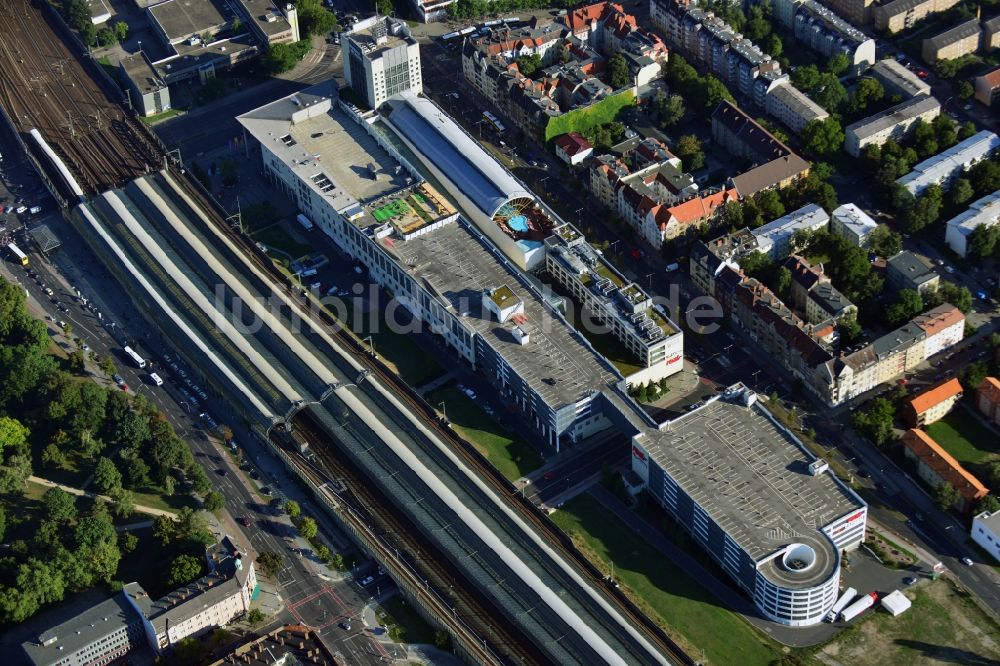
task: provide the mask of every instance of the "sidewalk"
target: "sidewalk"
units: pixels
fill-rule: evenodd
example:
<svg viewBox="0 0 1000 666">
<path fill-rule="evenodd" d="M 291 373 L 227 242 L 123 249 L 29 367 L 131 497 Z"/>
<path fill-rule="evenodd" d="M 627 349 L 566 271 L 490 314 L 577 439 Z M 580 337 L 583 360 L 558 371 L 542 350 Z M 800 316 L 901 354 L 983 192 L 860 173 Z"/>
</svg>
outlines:
<svg viewBox="0 0 1000 666">
<path fill-rule="evenodd" d="M 109 503 L 113 503 L 113 500 L 107 496 L 89 492 L 61 484 L 39 477 L 33 475 L 28 477 L 29 481 L 48 487 L 57 487 L 64 491 L 73 495 L 91 498 L 97 498 Z M 167 516 L 173 519 L 177 519 L 177 514 L 172 512 L 142 505 L 136 504 L 133 509 L 137 512 L 155 516 Z"/>
<path fill-rule="evenodd" d="M 451 653 L 429 644 L 416 644 L 398 643 L 392 640 L 382 628 L 373 604 L 367 604 L 361 610 L 361 620 L 368 631 L 372 640 L 378 641 L 395 660 L 404 660 L 424 664 L 431 664 L 435 666 L 461 666 L 464 662 Z"/>
</svg>

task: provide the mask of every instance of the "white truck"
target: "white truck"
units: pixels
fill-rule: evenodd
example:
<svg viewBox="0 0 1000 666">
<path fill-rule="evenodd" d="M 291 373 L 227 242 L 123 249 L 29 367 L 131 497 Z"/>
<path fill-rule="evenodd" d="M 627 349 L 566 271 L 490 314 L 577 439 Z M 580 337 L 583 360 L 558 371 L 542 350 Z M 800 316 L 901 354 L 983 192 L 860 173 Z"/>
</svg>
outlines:
<svg viewBox="0 0 1000 666">
<path fill-rule="evenodd" d="M 312 221 L 307 217 L 303 214 L 298 214 L 296 219 L 303 228 L 308 231 L 312 231 L 314 229 L 314 225 Z"/>
<path fill-rule="evenodd" d="M 848 622 L 870 608 L 878 601 L 878 593 L 874 591 L 857 600 L 842 611 L 840 619 L 844 622 Z"/>
<path fill-rule="evenodd" d="M 840 597 L 836 601 L 824 619 L 829 622 L 834 622 L 843 609 L 857 596 L 857 590 L 852 587 L 848 587 Z"/>
</svg>

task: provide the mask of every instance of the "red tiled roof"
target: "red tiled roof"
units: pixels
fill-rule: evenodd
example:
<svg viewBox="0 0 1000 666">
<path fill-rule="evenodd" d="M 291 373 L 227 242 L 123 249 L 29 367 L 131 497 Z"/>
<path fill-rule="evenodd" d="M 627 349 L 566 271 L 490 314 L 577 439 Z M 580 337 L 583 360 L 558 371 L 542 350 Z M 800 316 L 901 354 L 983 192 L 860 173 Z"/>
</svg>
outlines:
<svg viewBox="0 0 1000 666">
<path fill-rule="evenodd" d="M 586 139 L 576 132 L 573 132 L 557 137 L 554 141 L 557 147 L 561 148 L 567 155 L 572 156 L 592 148 L 592 146 Z"/>
<path fill-rule="evenodd" d="M 944 480 L 955 488 L 963 498 L 969 502 L 973 502 L 988 494 L 989 490 L 973 475 L 969 472 L 932 438 L 920 429 L 912 429 L 903 434 L 902 443 L 915 454 L 922 462 L 933 470 Z"/>
<path fill-rule="evenodd" d="M 666 219 L 662 221 L 663 225 L 671 217 L 675 218 L 679 223 L 684 224 L 697 221 L 711 217 L 717 207 L 737 198 L 735 189 L 717 191 L 704 197 L 698 196 L 666 209 L 668 213 Z"/>
<path fill-rule="evenodd" d="M 953 325 L 964 321 L 965 317 L 958 308 L 950 304 L 945 303 L 928 311 L 925 313 L 914 318 L 914 322 L 925 331 L 927 336 L 931 336 Z"/>
<path fill-rule="evenodd" d="M 957 378 L 953 378 L 939 384 L 936 386 L 915 396 L 908 401 L 907 405 L 914 413 L 918 415 L 937 405 L 946 400 L 963 393 L 963 388 Z"/>
</svg>

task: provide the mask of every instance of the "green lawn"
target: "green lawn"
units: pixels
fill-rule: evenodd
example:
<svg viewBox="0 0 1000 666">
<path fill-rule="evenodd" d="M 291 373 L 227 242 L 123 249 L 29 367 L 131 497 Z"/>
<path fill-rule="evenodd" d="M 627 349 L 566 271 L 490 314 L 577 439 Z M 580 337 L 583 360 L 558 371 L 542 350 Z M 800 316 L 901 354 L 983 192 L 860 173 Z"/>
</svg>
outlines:
<svg viewBox="0 0 1000 666">
<path fill-rule="evenodd" d="M 363 321 L 355 321 L 354 308 L 349 301 L 345 301 L 346 311 L 337 312 L 332 310 L 336 316 L 346 323 L 346 326 L 360 338 L 366 338 L 370 335 L 377 355 L 384 361 L 393 366 L 401 378 L 411 386 L 417 387 L 442 374 L 443 369 L 433 356 L 421 348 L 413 339 L 403 332 L 393 332 L 385 318 L 385 313 L 380 309 L 377 315 L 377 321 L 371 321 L 370 313 L 364 313 Z"/>
<path fill-rule="evenodd" d="M 396 641 L 404 643 L 425 644 L 433 644 L 435 630 L 400 594 L 381 604 L 381 610 L 378 614 L 383 624 Z M 392 631 L 393 625 L 399 628 Z"/>
<path fill-rule="evenodd" d="M 504 429 L 483 411 L 477 403 L 470 399 L 452 384 L 426 395 L 426 399 L 432 405 L 440 409 L 440 403 L 444 402 L 447 416 L 456 432 L 473 444 L 507 478 L 512 481 L 541 466 L 543 461 L 539 453 L 526 442 Z"/>
<path fill-rule="evenodd" d="M 252 232 L 250 234 L 253 239 L 262 243 L 269 248 L 273 248 L 282 252 L 286 253 L 294 260 L 306 255 L 312 252 L 314 248 L 309 245 L 298 242 L 287 233 L 280 225 L 275 223 Z"/>
<path fill-rule="evenodd" d="M 616 578 L 633 599 L 667 630 L 669 634 L 693 655 L 700 656 L 702 649 L 708 664 L 765 665 L 780 655 L 777 647 L 736 614 L 726 609 L 697 582 L 633 532 L 608 516 L 600 504 L 588 495 L 582 495 L 567 502 L 552 515 L 553 521 L 571 537 L 603 570 L 609 570 L 613 560 Z"/>
<path fill-rule="evenodd" d="M 190 495 L 181 493 L 169 496 L 165 496 L 157 494 L 140 492 L 134 492 L 135 504 L 141 505 L 162 510 L 175 512 L 184 507 L 197 508 L 199 503 Z M 144 519 L 141 514 L 138 516 L 133 516 L 130 520 L 140 520 Z"/>
<path fill-rule="evenodd" d="M 986 457 L 1000 453 L 1000 438 L 961 408 L 957 408 L 942 419 L 924 428 L 929 435 L 963 465 L 975 465 L 985 462 Z"/>
<path fill-rule="evenodd" d="M 184 111 L 180 109 L 169 109 L 160 113 L 149 116 L 140 116 L 141 120 L 148 125 L 152 125 L 156 123 L 164 121 L 181 114 Z"/>
</svg>

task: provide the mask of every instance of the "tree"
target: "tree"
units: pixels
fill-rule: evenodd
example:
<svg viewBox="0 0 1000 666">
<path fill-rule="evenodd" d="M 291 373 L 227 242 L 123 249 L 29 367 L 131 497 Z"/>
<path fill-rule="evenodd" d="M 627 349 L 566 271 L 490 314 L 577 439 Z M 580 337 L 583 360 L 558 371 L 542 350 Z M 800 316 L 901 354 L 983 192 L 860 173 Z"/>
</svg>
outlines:
<svg viewBox="0 0 1000 666">
<path fill-rule="evenodd" d="M 0 455 L 14 451 L 25 451 L 27 448 L 28 438 L 30 434 L 30 430 L 19 421 L 13 418 L 2 416 L 0 419 Z"/>
<path fill-rule="evenodd" d="M 770 21 L 764 16 L 764 12 L 760 6 L 750 6 L 748 20 L 744 28 L 743 33 L 747 38 L 754 42 L 758 42 L 770 34 L 772 30 Z"/>
<path fill-rule="evenodd" d="M 976 125 L 971 121 L 965 121 L 959 129 L 957 139 L 959 142 L 975 135 L 978 131 Z"/>
<path fill-rule="evenodd" d="M 0 494 L 19 493 L 23 492 L 28 478 L 32 472 L 31 464 L 29 456 L 25 454 L 16 454 L 9 457 L 4 465 L 0 465 Z"/>
<path fill-rule="evenodd" d="M 66 492 L 59 488 L 51 488 L 45 492 L 42 498 L 42 503 L 45 510 L 45 515 L 47 519 L 60 523 L 66 523 L 75 519 L 77 515 L 77 509 L 74 496 Z"/>
<path fill-rule="evenodd" d="M 850 99 L 849 109 L 852 114 L 860 114 L 866 110 L 871 104 L 881 101 L 884 97 L 885 93 L 884 86 L 877 79 L 866 77 L 859 80 Z"/>
<path fill-rule="evenodd" d="M 851 64 L 850 60 L 846 54 L 842 53 L 837 53 L 830 57 L 827 62 L 827 71 L 834 76 L 838 77 L 848 70 Z"/>
<path fill-rule="evenodd" d="M 735 103 L 735 99 L 723 82 L 714 76 L 710 75 L 705 75 L 703 82 L 701 92 L 703 95 L 703 102 L 701 105 L 705 111 L 710 111 L 717 107 L 723 100 Z"/>
<path fill-rule="evenodd" d="M 653 110 L 657 115 L 661 124 L 665 127 L 669 127 L 678 123 L 683 117 L 686 111 L 683 97 L 677 94 L 667 96 L 663 91 L 659 91 L 652 105 Z"/>
<path fill-rule="evenodd" d="M 851 346 L 860 340 L 863 335 L 863 330 L 855 316 L 844 316 L 838 322 L 838 330 L 842 347 L 847 347 Z"/>
<path fill-rule="evenodd" d="M 1000 163 L 996 160 L 982 160 L 971 167 L 967 173 L 970 181 L 978 196 L 983 196 L 993 192 L 1000 188 Z"/>
<path fill-rule="evenodd" d="M 206 510 L 214 513 L 220 511 L 224 505 L 224 498 L 222 494 L 216 491 L 210 491 L 204 496 L 203 503 L 203 508 Z"/>
<path fill-rule="evenodd" d="M 755 198 L 757 205 L 765 219 L 770 221 L 779 218 L 785 214 L 785 208 L 777 191 L 772 189 L 767 189 L 758 193 Z"/>
<path fill-rule="evenodd" d="M 630 83 L 630 79 L 628 65 L 624 57 L 621 53 L 617 53 L 609 59 L 607 64 L 608 70 L 608 82 L 615 90 L 626 87 Z"/>
<path fill-rule="evenodd" d="M 101 456 L 97 463 L 94 474 L 94 483 L 99 492 L 103 494 L 109 494 L 122 488 L 122 476 L 112 461 L 106 457 Z"/>
<path fill-rule="evenodd" d="M 962 79 L 956 83 L 955 89 L 955 93 L 961 100 L 967 100 L 971 98 L 975 92 L 974 88 L 970 82 L 964 79 Z"/>
<path fill-rule="evenodd" d="M 246 620 L 248 625 L 254 627 L 262 623 L 266 618 L 265 614 L 258 608 L 253 608 L 247 613 Z"/>
<path fill-rule="evenodd" d="M 928 191 L 937 186 L 933 185 L 928 187 L 923 196 L 918 198 L 912 209 L 903 221 L 903 227 L 905 231 L 912 234 L 917 232 L 936 221 L 940 214 L 940 207 L 941 203 L 940 199 L 933 196 L 928 196 Z"/>
<path fill-rule="evenodd" d="M 994 225 L 980 225 L 974 229 L 967 239 L 967 255 L 972 257 L 987 258 L 995 256 L 1000 250 L 1000 226 Z"/>
<path fill-rule="evenodd" d="M 957 208 L 962 206 L 974 196 L 974 190 L 970 181 L 966 178 L 959 178 L 955 180 L 949 192 L 949 199 L 952 205 Z"/>
<path fill-rule="evenodd" d="M 847 105 L 849 98 L 847 91 L 837 78 L 837 77 L 829 73 L 824 73 L 819 75 L 818 85 L 810 92 L 810 95 L 818 104 L 831 113 L 838 113 Z"/>
<path fill-rule="evenodd" d="M 137 536 L 130 531 L 124 531 L 120 537 L 120 547 L 123 553 L 130 553 L 134 551 L 138 545 L 139 540 Z"/>
<path fill-rule="evenodd" d="M 302 36 L 311 36 L 328 34 L 337 25 L 336 16 L 322 7 L 321 0 L 296 0 L 296 6 Z"/>
<path fill-rule="evenodd" d="M 792 74 L 792 82 L 797 88 L 808 93 L 819 84 L 820 76 L 819 70 L 813 65 L 801 66 Z"/>
<path fill-rule="evenodd" d="M 815 119 L 810 121 L 803 129 L 801 137 L 804 146 L 807 152 L 820 156 L 835 155 L 840 151 L 845 139 L 844 131 L 838 118 L 831 116 L 821 120 Z"/>
<path fill-rule="evenodd" d="M 783 42 L 779 35 L 772 32 L 762 41 L 762 50 L 776 59 L 783 53 Z"/>
<path fill-rule="evenodd" d="M 894 328 L 901 325 L 923 311 L 924 307 L 923 299 L 917 291 L 909 289 L 901 289 L 897 295 L 896 301 L 886 309 L 886 319 L 889 326 Z"/>
<path fill-rule="evenodd" d="M 177 531 L 178 536 L 182 539 L 203 545 L 208 545 L 214 542 L 214 538 L 210 530 L 204 517 L 197 511 L 188 507 L 184 507 L 178 512 Z"/>
<path fill-rule="evenodd" d="M 116 21 L 112 27 L 116 41 L 119 42 L 124 41 L 128 37 L 129 31 L 129 25 L 124 21 Z"/>
<path fill-rule="evenodd" d="M 307 540 L 315 538 L 318 533 L 318 526 L 313 518 L 307 516 L 302 518 L 298 525 L 298 530 L 300 535 Z"/>
<path fill-rule="evenodd" d="M 691 171 L 696 170 L 704 165 L 704 157 L 700 141 L 696 136 L 688 134 L 680 137 L 675 147 L 674 152 L 683 162 L 685 171 Z"/>
<path fill-rule="evenodd" d="M 932 125 L 918 118 L 913 127 L 913 142 L 918 154 L 922 158 L 927 158 L 938 153 L 938 148 L 937 135 Z"/>
<path fill-rule="evenodd" d="M 972 305 L 972 295 L 970 291 L 967 287 L 952 282 L 942 281 L 932 295 L 931 303 L 935 306 L 945 303 L 950 303 L 964 313 L 968 313 L 971 309 Z"/>
<path fill-rule="evenodd" d="M 759 251 L 755 250 L 740 260 L 740 266 L 748 275 L 753 276 L 763 275 L 773 270 L 774 265 L 768 256 Z"/>
<path fill-rule="evenodd" d="M 195 580 L 199 578 L 202 572 L 202 565 L 199 559 L 187 554 L 181 554 L 172 561 L 167 574 L 167 585 L 173 588 L 179 587 Z"/>
<path fill-rule="evenodd" d="M 976 510 L 977 513 L 985 511 L 992 513 L 1000 510 L 1000 502 L 994 494 L 988 494 L 979 500 Z"/>
<path fill-rule="evenodd" d="M 526 77 L 531 77 L 541 66 L 541 56 L 538 54 L 527 54 L 519 57 L 515 59 L 519 72 Z"/>
<path fill-rule="evenodd" d="M 744 226 L 744 215 L 743 208 L 739 202 L 735 201 L 729 201 L 723 207 L 721 213 L 720 218 L 724 224 L 730 231 L 734 231 Z"/>
<path fill-rule="evenodd" d="M 984 362 L 981 361 L 968 365 L 962 375 L 962 383 L 967 387 L 979 387 L 985 378 L 989 373 L 989 366 Z"/>
<path fill-rule="evenodd" d="M 902 239 L 900 235 L 892 230 L 886 225 L 880 223 L 871 233 L 868 238 L 869 249 L 874 253 L 879 256 L 888 258 L 897 255 L 902 249 Z"/>
<path fill-rule="evenodd" d="M 772 291 L 778 295 L 783 300 L 787 297 L 787 293 L 790 287 L 792 278 L 791 272 L 786 266 L 782 266 L 777 269 L 773 283 Z"/>
<path fill-rule="evenodd" d="M 120 518 L 126 518 L 132 515 L 135 510 L 135 498 L 133 492 L 120 487 L 108 493 L 113 502 L 112 509 L 115 515 Z"/>
<path fill-rule="evenodd" d="M 936 135 L 939 146 L 942 150 L 950 147 L 957 143 L 957 130 L 956 123 L 945 113 L 934 118 L 931 123 Z"/>
<path fill-rule="evenodd" d="M 99 364 L 102 371 L 109 377 L 116 374 L 116 365 L 111 357 L 104 357 Z"/>
<path fill-rule="evenodd" d="M 299 503 L 294 500 L 287 500 L 284 505 L 284 510 L 289 516 L 293 521 L 297 519 L 301 513 L 301 509 Z"/>
<path fill-rule="evenodd" d="M 310 45 L 307 39 L 298 42 L 269 44 L 263 59 L 264 67 L 272 74 L 279 74 L 291 70 L 308 53 Z"/>
<path fill-rule="evenodd" d="M 378 13 L 383 16 L 389 16 L 394 15 L 395 12 L 392 0 L 378 0 L 376 4 L 376 8 Z"/>
<path fill-rule="evenodd" d="M 168 546 L 176 540 L 178 535 L 177 525 L 173 519 L 165 515 L 158 515 L 153 520 L 153 537 L 164 547 Z"/>
<path fill-rule="evenodd" d="M 263 569 L 268 576 L 273 578 L 282 569 L 283 561 L 280 555 L 270 551 L 263 551 L 258 554 L 256 561 Z"/>
<path fill-rule="evenodd" d="M 852 426 L 861 434 L 869 439 L 877 446 L 881 446 L 887 443 L 891 437 L 892 431 L 894 409 L 892 403 L 887 399 L 879 397 L 872 400 L 867 410 L 855 412 L 852 418 Z"/>
<path fill-rule="evenodd" d="M 950 484 L 946 483 L 942 483 L 935 488 L 934 495 L 935 504 L 943 511 L 947 511 L 952 508 L 956 504 L 960 497 L 958 491 Z"/>
</svg>

